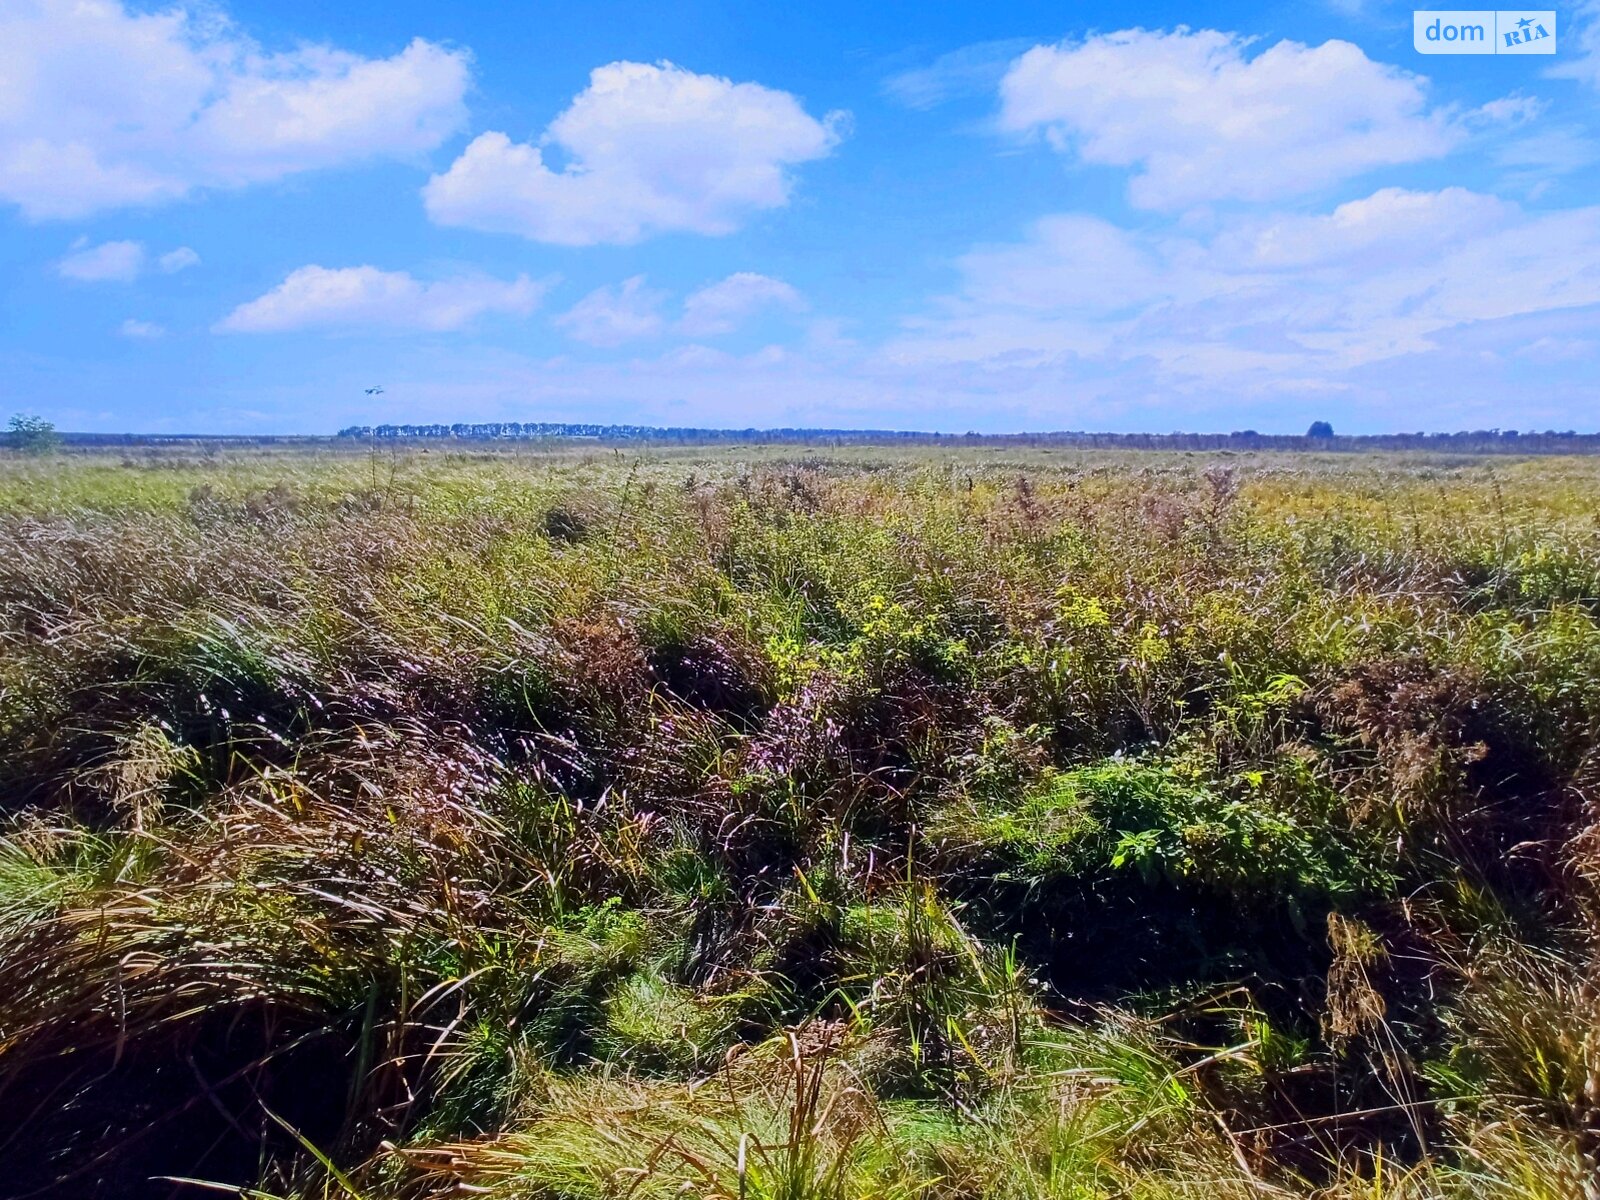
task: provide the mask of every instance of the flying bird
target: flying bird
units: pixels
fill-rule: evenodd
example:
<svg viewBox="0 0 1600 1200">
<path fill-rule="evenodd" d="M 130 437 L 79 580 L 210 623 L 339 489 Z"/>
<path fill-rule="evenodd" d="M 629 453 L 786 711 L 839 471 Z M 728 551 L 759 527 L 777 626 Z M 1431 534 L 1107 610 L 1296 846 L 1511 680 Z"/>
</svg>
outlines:
<svg viewBox="0 0 1600 1200">
<path fill-rule="evenodd" d="M 383 394 L 385 389 L 381 386 L 373 386 L 365 389 L 365 394 L 370 396 Z"/>
</svg>

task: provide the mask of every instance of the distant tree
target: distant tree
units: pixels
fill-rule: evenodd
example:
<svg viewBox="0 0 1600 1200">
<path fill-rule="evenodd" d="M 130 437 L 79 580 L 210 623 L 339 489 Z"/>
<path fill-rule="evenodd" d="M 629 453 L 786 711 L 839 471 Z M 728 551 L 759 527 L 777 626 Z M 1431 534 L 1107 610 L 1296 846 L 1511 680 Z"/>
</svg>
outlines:
<svg viewBox="0 0 1600 1200">
<path fill-rule="evenodd" d="M 1331 438 L 1335 435 L 1333 428 L 1329 422 L 1319 420 L 1312 423 L 1307 432 L 1307 438 Z"/>
<path fill-rule="evenodd" d="M 42 417 L 18 414 L 10 418 L 8 442 L 10 446 L 26 454 L 41 455 L 50 453 L 58 447 L 61 439 L 53 424 Z"/>
</svg>

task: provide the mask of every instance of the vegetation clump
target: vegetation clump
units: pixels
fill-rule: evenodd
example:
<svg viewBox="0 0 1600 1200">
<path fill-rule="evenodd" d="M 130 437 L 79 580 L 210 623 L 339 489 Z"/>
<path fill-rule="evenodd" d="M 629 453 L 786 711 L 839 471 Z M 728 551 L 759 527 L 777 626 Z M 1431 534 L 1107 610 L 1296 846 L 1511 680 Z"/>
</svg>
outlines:
<svg viewBox="0 0 1600 1200">
<path fill-rule="evenodd" d="M 53 424 L 44 418 L 16 413 L 8 422 L 8 443 L 10 447 L 24 454 L 34 456 L 48 455 L 57 449 L 61 440 Z"/>
<path fill-rule="evenodd" d="M 554 443 L 493 453 L 395 452 L 381 488 L 366 457 L 259 450 L 143 464 L 90 454 L 0 464 L 0 1183 L 18 1197 L 427 1197 L 1030 1200 L 1169 1196 L 1592 1199 L 1600 1158 L 1600 539 L 1600 471 L 1587 460 L 1152 454 L 903 447 L 665 449 L 637 459 Z"/>
</svg>

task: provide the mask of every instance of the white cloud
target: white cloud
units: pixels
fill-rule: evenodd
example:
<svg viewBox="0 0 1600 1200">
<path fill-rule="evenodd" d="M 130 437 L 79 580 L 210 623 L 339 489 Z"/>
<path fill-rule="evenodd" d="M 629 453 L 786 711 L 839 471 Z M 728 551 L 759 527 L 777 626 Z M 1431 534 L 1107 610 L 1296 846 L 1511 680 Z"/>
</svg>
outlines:
<svg viewBox="0 0 1600 1200">
<path fill-rule="evenodd" d="M 842 114 L 813 119 L 789 93 L 660 64 L 617 62 L 593 70 L 588 87 L 550 124 L 539 144 L 513 143 L 505 133 L 489 132 L 476 137 L 446 173 L 432 177 L 423 191 L 427 211 L 436 223 L 520 235 L 538 241 L 568 245 L 636 242 L 652 234 L 679 231 L 711 235 L 729 234 L 756 212 L 786 205 L 792 188 L 792 166 L 826 156 L 841 137 Z M 547 149 L 554 149 L 566 164 L 553 170 L 544 158 Z"/>
<path fill-rule="evenodd" d="M 150 264 L 144 243 L 128 240 L 112 241 L 91 246 L 81 237 L 73 245 L 71 252 L 56 263 L 57 272 L 64 278 L 88 282 L 131 282 L 143 275 Z M 199 264 L 199 255 L 189 247 L 180 247 L 157 257 L 154 264 L 164 273 L 171 274 Z"/>
<path fill-rule="evenodd" d="M 163 273 L 172 274 L 199 264 L 201 260 L 199 255 L 191 248 L 186 246 L 177 248 L 160 256 L 156 263 Z"/>
<path fill-rule="evenodd" d="M 145 265 L 145 249 L 141 242 L 127 240 L 106 242 L 93 246 L 84 246 L 81 239 L 71 252 L 57 263 L 56 268 L 61 277 L 84 282 L 131 282 L 139 276 Z"/>
<path fill-rule="evenodd" d="M 1482 123 L 1520 126 L 1537 119 L 1549 108 L 1548 103 L 1541 98 L 1519 93 L 1514 93 L 1485 103 L 1467 114 L 1468 119 Z"/>
<path fill-rule="evenodd" d="M 1247 58 L 1248 40 L 1212 30 L 1160 32 L 1136 29 L 1030 50 L 1015 62 L 1001 82 L 1000 128 L 1018 134 L 1042 133 L 1057 150 L 1074 153 L 1085 163 L 1134 168 L 1129 197 L 1139 207 L 1169 211 L 1217 200 L 1267 201 L 1304 194 L 1383 166 L 1434 158 L 1448 152 L 1461 136 L 1446 112 L 1428 107 L 1426 79 L 1370 59 L 1356 46 L 1336 39 L 1314 48 L 1286 40 Z"/>
<path fill-rule="evenodd" d="M 1106 220 L 1082 214 L 1060 214 L 1036 221 L 1029 242 L 977 250 L 957 260 L 966 280 L 966 297 L 976 304 L 1023 310 L 1062 312 L 1110 312 L 1132 303 L 1148 300 L 1160 290 L 1162 265 L 1148 249 Z"/>
<path fill-rule="evenodd" d="M 991 94 L 1015 59 L 1036 44 L 1028 39 L 1003 39 L 964 46 L 940 56 L 926 66 L 900 71 L 883 80 L 882 89 L 889 97 L 911 109 L 928 110 L 954 98 Z"/>
<path fill-rule="evenodd" d="M 730 427 L 789 426 L 1006 431 L 1059 429 L 1303 431 L 1312 419 L 1330 419 L 1342 432 L 1512 427 L 1523 429 L 1582 427 L 1593 418 L 1593 381 L 1600 369 L 1595 346 L 1596 306 L 1472 324 L 1436 334 L 1435 348 L 1346 370 L 1293 371 L 1294 364 L 1263 352 L 1255 369 L 1244 352 L 1196 344 L 1184 365 L 1196 370 L 1209 355 L 1215 364 L 1212 374 L 1179 376 L 1155 358 L 1061 354 L 1046 358 L 892 362 L 873 352 L 824 357 L 800 347 L 735 355 L 704 347 L 642 342 L 640 355 L 534 355 L 488 344 L 463 345 L 452 339 L 396 339 L 388 351 L 386 373 L 405 382 L 405 420 L 526 420 L 534 410 L 552 419 Z M 248 392 L 274 396 L 273 407 L 248 428 L 325 429 L 375 419 L 360 390 L 374 381 L 356 356 L 346 356 L 310 381 L 301 361 L 277 354 L 254 365 Z M 176 397 L 167 418 L 176 427 L 209 427 L 248 408 L 221 406 L 209 390 L 203 398 Z"/>
<path fill-rule="evenodd" d="M 1589 359 L 1595 357 L 1600 350 L 1600 344 L 1591 339 L 1544 336 L 1525 343 L 1513 352 L 1516 356 L 1545 362 Z"/>
<path fill-rule="evenodd" d="M 1474 239 L 1492 234 L 1496 228 L 1521 222 L 1518 206 L 1494 197 L 1453 186 L 1433 193 L 1390 188 L 1342 204 L 1326 215 L 1275 216 L 1236 221 L 1215 240 L 1210 253 L 1217 263 L 1241 272 L 1298 270 L 1336 267 L 1343 276 L 1354 278 L 1361 273 L 1376 275 L 1432 261 Z"/>
<path fill-rule="evenodd" d="M 676 327 L 679 332 L 692 337 L 714 336 L 731 332 L 747 317 L 764 308 L 775 307 L 796 311 L 804 309 L 805 302 L 796 289 L 784 281 L 756 273 L 739 272 L 691 293 L 684 302 L 684 311 Z"/>
<path fill-rule="evenodd" d="M 138 12 L 115 0 L 15 0 L 0 11 L 0 45 L 5 46 L 5 71 L 0 74 L 0 200 L 18 205 L 29 218 L 78 218 L 103 209 L 174 200 L 201 188 L 239 186 L 376 157 L 412 158 L 432 149 L 464 124 L 469 56 L 419 39 L 389 58 L 372 59 L 320 45 L 267 53 L 207 8 Z"/>
<path fill-rule="evenodd" d="M 1600 305 L 1600 207 L 1530 214 L 1511 202 L 1457 188 L 1422 193 L 1390 188 L 1322 214 L 1237 217 L 1210 236 L 1127 231 L 1097 218 L 1070 214 L 1039 221 L 1023 243 L 977 250 L 959 260 L 964 286 L 932 315 L 916 319 L 882 354 L 890 364 L 965 363 L 992 373 L 1034 368 L 1070 360 L 1153 367 L 1153 383 L 1174 386 L 1238 386 L 1282 389 L 1337 388 L 1361 368 L 1435 350 L 1445 338 L 1468 338 L 1475 326 Z"/>
<path fill-rule="evenodd" d="M 430 282 L 419 281 L 406 272 L 386 272 L 372 266 L 332 269 L 312 264 L 295 270 L 275 289 L 238 307 L 214 327 L 218 333 L 275 333 L 308 330 L 360 332 L 437 332 L 458 330 L 486 313 L 526 316 L 535 309 L 548 286 L 522 275 L 511 281 L 473 276 Z"/>
<path fill-rule="evenodd" d="M 166 329 L 158 324 L 133 318 L 128 318 L 121 323 L 118 332 L 123 337 L 140 340 L 147 340 L 159 338 L 165 335 Z"/>
<path fill-rule="evenodd" d="M 602 286 L 589 293 L 552 322 L 574 340 L 598 347 L 615 347 L 631 341 L 660 336 L 670 328 L 662 310 L 668 299 L 667 292 L 649 288 L 643 275 L 636 275 L 615 286 Z M 806 301 L 785 281 L 752 272 L 739 272 L 697 290 L 685 298 L 682 316 L 670 326 L 672 332 L 690 337 L 710 337 L 732 332 L 743 320 L 765 308 L 777 307 L 793 311 L 804 310 Z M 703 347 L 688 347 L 683 352 L 702 355 L 722 353 Z"/>
<path fill-rule="evenodd" d="M 1600 90 L 1600 0 L 1584 0 L 1570 8 L 1571 23 L 1566 30 L 1557 29 L 1563 47 L 1562 58 L 1544 73 L 1549 77 L 1574 79 Z"/>
<path fill-rule="evenodd" d="M 619 287 L 598 287 L 553 322 L 571 338 L 594 346 L 613 347 L 628 341 L 659 335 L 665 326 L 660 310 L 666 298 L 665 293 L 646 288 L 644 275 L 628 278 Z"/>
<path fill-rule="evenodd" d="M 1555 126 L 1507 141 L 1494 152 L 1493 161 L 1499 166 L 1524 169 L 1542 179 L 1579 170 L 1600 160 L 1600 143 L 1584 129 L 1574 126 Z"/>
</svg>

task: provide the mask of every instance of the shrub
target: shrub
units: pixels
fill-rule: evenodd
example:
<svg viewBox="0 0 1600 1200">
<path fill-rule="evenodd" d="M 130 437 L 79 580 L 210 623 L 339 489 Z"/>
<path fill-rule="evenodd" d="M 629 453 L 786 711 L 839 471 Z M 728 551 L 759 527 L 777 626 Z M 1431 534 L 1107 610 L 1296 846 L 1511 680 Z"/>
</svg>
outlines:
<svg viewBox="0 0 1600 1200">
<path fill-rule="evenodd" d="M 948 832 L 1001 856 L 1016 877 L 1042 887 L 1055 877 L 1092 878 L 1130 872 L 1145 883 L 1208 889 L 1252 905 L 1345 899 L 1369 894 L 1385 885 L 1370 844 L 1306 815 L 1274 809 L 1264 796 L 1227 795 L 1196 776 L 1184 763 L 1154 757 L 1126 757 L 1070 770 L 1052 770 L 1013 801 L 991 801 L 961 815 Z"/>
</svg>

